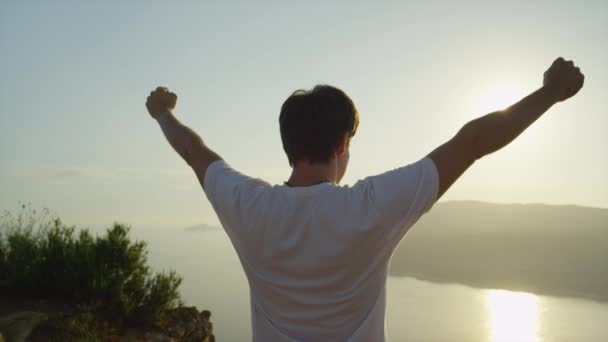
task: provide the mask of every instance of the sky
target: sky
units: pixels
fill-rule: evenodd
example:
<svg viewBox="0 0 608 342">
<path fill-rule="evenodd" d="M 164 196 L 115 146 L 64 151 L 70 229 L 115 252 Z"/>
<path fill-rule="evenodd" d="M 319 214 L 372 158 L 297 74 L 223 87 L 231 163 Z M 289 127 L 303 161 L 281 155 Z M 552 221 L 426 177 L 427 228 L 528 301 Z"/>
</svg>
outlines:
<svg viewBox="0 0 608 342">
<path fill-rule="evenodd" d="M 340 87 L 353 99 L 360 113 L 361 126 L 351 145 L 351 161 L 343 183 L 352 184 L 362 178 L 417 161 L 450 138 L 469 120 L 509 105 L 541 86 L 543 73 L 557 56 L 574 60 L 586 76 L 586 85 L 575 98 L 555 106 L 509 147 L 477 162 L 441 199 L 445 200 L 474 200 L 507 203 L 570 204 L 608 208 L 608 95 L 608 1 L 475 1 L 463 2 L 351 1 L 261 2 L 153 1 L 4 1 L 0 6 L 0 210 L 15 211 L 20 203 L 31 203 L 32 208 L 47 208 L 66 222 L 78 225 L 108 225 L 115 221 L 139 225 L 187 225 L 218 222 L 193 173 L 166 142 L 156 122 L 148 116 L 144 104 L 147 94 L 160 84 L 179 94 L 176 117 L 199 133 L 206 143 L 239 171 L 277 184 L 289 178 L 290 169 L 280 143 L 278 117 L 281 104 L 292 91 L 324 83 Z"/>
</svg>

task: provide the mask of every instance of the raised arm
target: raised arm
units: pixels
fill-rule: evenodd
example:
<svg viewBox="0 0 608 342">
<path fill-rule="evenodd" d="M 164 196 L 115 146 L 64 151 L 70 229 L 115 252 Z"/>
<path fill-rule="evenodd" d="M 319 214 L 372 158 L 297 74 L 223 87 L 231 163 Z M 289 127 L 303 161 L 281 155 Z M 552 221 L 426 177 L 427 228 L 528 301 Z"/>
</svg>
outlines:
<svg viewBox="0 0 608 342">
<path fill-rule="evenodd" d="M 503 110 L 491 113 L 471 121 L 462 127 L 460 131 L 453 138 L 430 153 L 429 157 L 433 160 L 437 168 L 439 176 L 439 185 L 438 198 L 477 160 L 506 146 L 517 137 L 552 106 L 573 96 L 582 88 L 584 81 L 584 76 L 572 61 L 566 61 L 560 57 L 554 61 L 550 68 L 545 73 L 542 87 L 515 104 Z"/>
<path fill-rule="evenodd" d="M 169 89 L 162 87 L 158 87 L 155 91 L 151 92 L 146 102 L 146 106 L 150 115 L 157 120 L 167 140 L 174 149 L 192 168 L 196 174 L 202 186 L 204 186 L 204 180 L 206 171 L 208 167 L 213 161 L 220 160 L 220 156 L 208 148 L 198 134 L 188 127 L 180 123 L 178 119 L 174 117 L 173 113 L 177 100 L 177 95 L 167 90 Z"/>
</svg>

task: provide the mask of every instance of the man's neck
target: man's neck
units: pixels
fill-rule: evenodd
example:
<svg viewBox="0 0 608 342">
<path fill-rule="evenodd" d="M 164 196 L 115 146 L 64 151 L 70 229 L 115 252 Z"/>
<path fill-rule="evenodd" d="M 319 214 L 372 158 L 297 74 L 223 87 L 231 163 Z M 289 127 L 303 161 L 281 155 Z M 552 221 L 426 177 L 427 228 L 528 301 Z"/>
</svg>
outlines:
<svg viewBox="0 0 608 342">
<path fill-rule="evenodd" d="M 286 183 L 290 186 L 297 187 L 311 186 L 325 182 L 331 182 L 335 183 L 337 179 L 337 167 L 335 162 L 332 160 L 326 163 L 321 163 L 299 162 L 294 165 L 290 178 Z"/>
</svg>

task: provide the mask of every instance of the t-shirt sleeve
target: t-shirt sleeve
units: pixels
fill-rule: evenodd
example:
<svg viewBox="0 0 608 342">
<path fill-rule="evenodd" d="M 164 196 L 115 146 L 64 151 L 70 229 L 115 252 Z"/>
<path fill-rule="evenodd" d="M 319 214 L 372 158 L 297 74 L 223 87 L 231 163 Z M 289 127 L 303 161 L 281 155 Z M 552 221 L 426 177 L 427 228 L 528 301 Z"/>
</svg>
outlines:
<svg viewBox="0 0 608 342">
<path fill-rule="evenodd" d="M 386 239 L 391 239 L 396 245 L 410 228 L 417 222 L 419 218 L 431 209 L 437 198 L 439 182 L 437 169 L 431 158 L 425 157 L 417 162 L 374 176 L 368 177 L 360 182 L 360 187 L 364 194 L 365 201 L 369 201 L 370 206 L 375 209 L 374 230 L 378 233 L 384 235 Z"/>
<path fill-rule="evenodd" d="M 247 214 L 248 210 L 255 199 L 255 195 L 261 187 L 261 185 L 267 185 L 263 181 L 249 177 L 235 170 L 222 160 L 217 160 L 210 164 L 206 171 L 203 185 L 205 193 L 220 221 L 229 234 L 236 228 L 242 226 L 243 217 Z"/>
</svg>

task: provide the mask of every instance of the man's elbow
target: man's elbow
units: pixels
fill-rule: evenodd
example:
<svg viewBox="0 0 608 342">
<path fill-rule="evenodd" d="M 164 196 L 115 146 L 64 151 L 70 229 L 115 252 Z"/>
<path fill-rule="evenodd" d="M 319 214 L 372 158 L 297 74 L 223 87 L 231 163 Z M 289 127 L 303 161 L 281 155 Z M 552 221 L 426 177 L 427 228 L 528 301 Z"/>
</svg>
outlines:
<svg viewBox="0 0 608 342">
<path fill-rule="evenodd" d="M 191 166 L 194 161 L 194 157 L 197 146 L 200 146 L 201 142 L 196 141 L 201 139 L 196 139 L 196 137 L 190 137 L 184 141 L 183 150 L 182 156 L 186 162 Z"/>
<path fill-rule="evenodd" d="M 217 154 L 208 148 L 200 137 L 196 136 L 188 144 L 185 160 L 193 169 L 198 170 L 205 169 L 213 161 L 221 159 L 221 157 Z"/>
<path fill-rule="evenodd" d="M 490 153 L 485 145 L 481 139 L 481 131 L 480 124 L 478 120 L 472 120 L 463 126 L 457 135 L 458 141 L 462 148 L 473 162 L 477 160 Z"/>
</svg>

